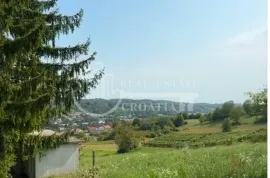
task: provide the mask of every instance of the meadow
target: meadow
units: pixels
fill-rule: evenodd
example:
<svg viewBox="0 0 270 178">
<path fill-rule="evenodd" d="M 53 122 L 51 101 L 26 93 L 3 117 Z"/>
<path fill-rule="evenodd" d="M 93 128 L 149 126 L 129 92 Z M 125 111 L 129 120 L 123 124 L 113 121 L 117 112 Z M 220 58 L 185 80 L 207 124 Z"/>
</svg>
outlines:
<svg viewBox="0 0 270 178">
<path fill-rule="evenodd" d="M 260 178 L 267 177 L 267 148 L 266 139 L 267 135 L 266 124 L 252 124 L 252 117 L 243 121 L 243 125 L 235 126 L 231 133 L 221 133 L 220 123 L 210 124 L 199 124 L 199 120 L 193 120 L 188 124 L 181 128 L 179 132 L 174 132 L 149 140 L 148 143 L 141 148 L 125 154 L 116 154 L 117 147 L 113 141 L 86 143 L 81 146 L 80 169 L 79 173 L 63 176 L 72 178 L 79 177 L 87 177 L 88 173 L 84 170 L 92 169 L 92 151 L 96 150 L 96 166 L 98 170 L 99 177 L 104 178 L 139 178 L 143 177 L 147 178 L 197 178 L 220 178 L 233 177 L 237 178 L 244 177 Z M 187 127 L 189 131 L 185 132 Z M 206 132 L 209 128 L 210 132 Z"/>
</svg>

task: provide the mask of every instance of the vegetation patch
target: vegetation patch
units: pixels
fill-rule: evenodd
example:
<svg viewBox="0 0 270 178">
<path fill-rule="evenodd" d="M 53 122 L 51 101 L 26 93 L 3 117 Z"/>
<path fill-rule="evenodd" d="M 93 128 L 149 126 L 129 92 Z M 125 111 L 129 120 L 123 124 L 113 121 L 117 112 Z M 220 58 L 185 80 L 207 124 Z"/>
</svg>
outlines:
<svg viewBox="0 0 270 178">
<path fill-rule="evenodd" d="M 145 143 L 146 146 L 155 147 L 181 148 L 187 147 L 190 148 L 195 148 L 211 146 L 222 145 L 230 145 L 234 143 L 247 141 L 252 142 L 260 142 L 267 141 L 267 130 L 265 129 L 259 129 L 261 130 L 253 131 L 238 132 L 220 133 L 216 133 L 194 134 L 185 134 L 177 133 L 177 132 L 162 136 L 149 141 L 149 142 Z"/>
</svg>

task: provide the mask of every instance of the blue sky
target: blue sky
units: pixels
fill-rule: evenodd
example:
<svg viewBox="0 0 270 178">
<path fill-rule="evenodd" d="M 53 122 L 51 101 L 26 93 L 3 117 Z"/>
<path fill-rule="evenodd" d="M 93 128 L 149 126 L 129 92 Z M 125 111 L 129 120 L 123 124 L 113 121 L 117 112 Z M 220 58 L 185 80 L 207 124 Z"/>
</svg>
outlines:
<svg viewBox="0 0 270 178">
<path fill-rule="evenodd" d="M 119 97 L 119 90 L 131 96 L 124 97 L 136 97 L 140 98 L 181 100 L 182 95 L 195 94 L 192 102 L 203 102 L 218 103 L 230 100 L 241 102 L 247 98 L 243 92 L 258 90 L 267 84 L 266 21 L 267 17 L 266 0 L 228 0 L 224 1 L 210 0 L 116 0 L 105 0 L 101 1 L 95 0 L 83 0 L 71 1 L 59 0 L 58 4 L 60 12 L 69 15 L 76 13 L 81 7 L 84 11 L 84 17 L 81 27 L 72 34 L 66 37 L 61 37 L 57 44 L 61 45 L 74 44 L 85 41 L 87 37 L 91 37 L 91 51 L 97 51 L 97 59 L 92 69 L 105 68 L 106 74 L 97 88 L 89 97 L 113 98 Z"/>
</svg>

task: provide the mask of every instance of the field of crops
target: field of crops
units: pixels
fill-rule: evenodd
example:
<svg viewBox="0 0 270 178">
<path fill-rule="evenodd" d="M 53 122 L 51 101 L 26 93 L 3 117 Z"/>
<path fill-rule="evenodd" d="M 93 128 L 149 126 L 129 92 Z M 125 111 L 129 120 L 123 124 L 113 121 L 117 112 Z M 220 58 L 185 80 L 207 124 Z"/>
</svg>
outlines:
<svg viewBox="0 0 270 178">
<path fill-rule="evenodd" d="M 266 141 L 267 139 L 267 130 L 265 129 L 260 129 L 256 131 L 244 131 L 225 133 L 215 133 L 193 134 L 189 134 L 176 132 L 165 135 L 154 139 L 145 144 L 146 146 L 155 147 L 181 148 L 187 147 L 191 148 L 195 148 L 208 146 L 225 145 L 230 145 L 234 143 L 243 142 L 259 142 Z"/>
</svg>

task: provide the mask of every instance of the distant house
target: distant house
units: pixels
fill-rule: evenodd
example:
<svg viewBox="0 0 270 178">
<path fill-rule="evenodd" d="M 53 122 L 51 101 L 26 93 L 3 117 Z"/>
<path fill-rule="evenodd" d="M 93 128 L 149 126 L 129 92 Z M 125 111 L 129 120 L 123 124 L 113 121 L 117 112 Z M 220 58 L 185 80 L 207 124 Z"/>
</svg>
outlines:
<svg viewBox="0 0 270 178">
<path fill-rule="evenodd" d="M 88 126 L 88 132 L 91 133 L 97 133 L 98 131 L 97 127 L 90 126 L 89 128 Z"/>
<path fill-rule="evenodd" d="M 107 130 L 109 130 L 113 128 L 109 125 L 104 125 L 104 129 Z"/>
<path fill-rule="evenodd" d="M 12 177 L 16 178 L 22 177 L 23 174 L 29 178 L 40 178 L 47 177 L 55 175 L 63 175 L 74 172 L 78 169 L 79 163 L 79 144 L 82 140 L 79 140 L 74 137 L 69 137 L 68 142 L 55 149 L 41 150 L 42 156 L 40 154 L 36 154 L 36 156 L 30 158 L 26 161 L 21 160 L 17 160 L 17 162 L 15 166 L 11 168 Z M 35 132 L 28 134 L 34 136 L 41 136 L 47 138 L 52 137 L 54 138 L 66 133 L 64 132 L 57 133 L 51 130 L 44 130 L 41 132 Z"/>
<path fill-rule="evenodd" d="M 98 131 L 102 131 L 106 129 L 102 126 L 100 127 L 98 127 Z"/>
</svg>

